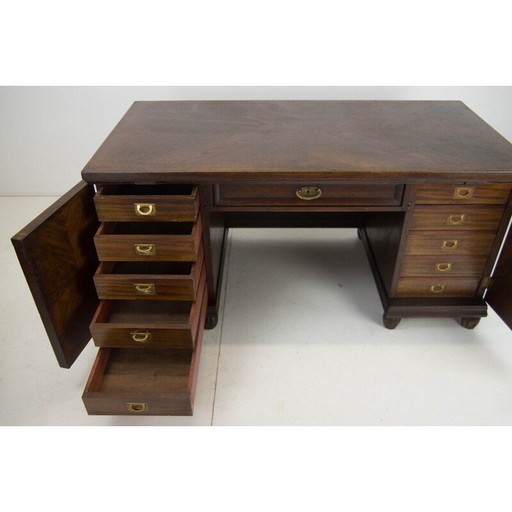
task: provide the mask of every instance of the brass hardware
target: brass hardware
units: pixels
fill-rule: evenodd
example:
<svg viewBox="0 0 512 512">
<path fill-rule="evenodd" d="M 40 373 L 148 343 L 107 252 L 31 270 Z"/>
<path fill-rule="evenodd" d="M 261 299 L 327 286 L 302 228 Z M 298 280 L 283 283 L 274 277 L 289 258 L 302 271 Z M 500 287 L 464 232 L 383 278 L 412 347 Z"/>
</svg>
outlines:
<svg viewBox="0 0 512 512">
<path fill-rule="evenodd" d="M 147 256 L 151 256 L 156 254 L 156 248 L 155 244 L 134 244 L 135 252 L 138 255 Z"/>
<path fill-rule="evenodd" d="M 147 403 L 126 403 L 127 409 L 129 412 L 136 413 L 141 413 L 146 412 L 150 409 L 149 408 Z"/>
<path fill-rule="evenodd" d="M 489 287 L 491 283 L 492 277 L 488 276 L 482 278 L 480 285 L 481 288 L 489 288 Z"/>
<path fill-rule="evenodd" d="M 454 193 L 453 198 L 456 199 L 468 199 L 472 198 L 474 191 L 474 187 L 456 187 Z"/>
<path fill-rule="evenodd" d="M 321 188 L 314 186 L 303 186 L 296 189 L 296 195 L 299 199 L 304 200 L 314 200 L 320 198 L 322 194 Z"/>
<path fill-rule="evenodd" d="M 136 331 L 130 333 L 131 336 L 133 341 L 141 343 L 146 343 L 152 341 L 152 336 L 150 332 L 144 331 Z"/>
<path fill-rule="evenodd" d="M 134 284 L 135 292 L 136 294 L 143 295 L 156 295 L 155 284 L 150 283 L 146 284 L 140 283 L 138 284 Z"/>
<path fill-rule="evenodd" d="M 446 285 L 432 285 L 429 287 L 429 291 L 433 293 L 440 293 L 444 292 Z"/>
<path fill-rule="evenodd" d="M 145 216 L 152 216 L 156 215 L 156 209 L 155 204 L 151 203 L 134 203 L 134 206 L 136 215 Z"/>
<path fill-rule="evenodd" d="M 452 214 L 447 217 L 447 224 L 450 225 L 459 225 L 464 223 L 466 216 L 466 214 Z"/>
<path fill-rule="evenodd" d="M 447 249 L 452 250 L 457 248 L 458 244 L 458 240 L 444 240 L 443 242 L 442 240 L 441 248 L 443 249 Z"/>
<path fill-rule="evenodd" d="M 450 272 L 452 269 L 452 263 L 436 263 L 435 266 L 435 271 L 442 272 Z"/>
</svg>

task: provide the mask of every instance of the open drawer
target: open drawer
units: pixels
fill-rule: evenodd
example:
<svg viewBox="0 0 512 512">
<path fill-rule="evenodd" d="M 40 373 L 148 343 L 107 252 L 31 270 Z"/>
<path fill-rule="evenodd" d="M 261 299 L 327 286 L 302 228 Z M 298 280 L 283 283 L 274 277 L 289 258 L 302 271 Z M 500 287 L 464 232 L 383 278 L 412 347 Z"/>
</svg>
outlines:
<svg viewBox="0 0 512 512">
<path fill-rule="evenodd" d="M 186 300 L 191 301 L 195 300 L 199 286 L 199 281 L 203 263 L 203 249 L 201 244 L 196 262 L 149 261 L 133 262 L 101 262 L 94 276 L 94 281 L 99 299 L 116 299 L 175 300 Z"/>
<path fill-rule="evenodd" d="M 202 232 L 201 217 L 194 223 L 185 222 L 179 223 L 158 223 L 148 222 L 143 224 L 139 223 L 102 223 L 99 228 L 94 238 L 97 253 L 99 261 L 196 261 L 198 256 Z"/>
<path fill-rule="evenodd" d="M 190 349 L 195 346 L 198 334 L 203 327 L 200 317 L 204 306 L 207 302 L 207 292 L 203 266 L 203 272 L 196 301 L 163 301 L 157 300 L 149 301 L 129 300 L 101 301 L 90 325 L 90 331 L 96 346 L 105 347 L 144 348 L 171 348 Z"/>
<path fill-rule="evenodd" d="M 180 221 L 193 222 L 197 219 L 199 208 L 199 195 L 197 187 L 190 185 L 173 185 L 169 184 L 151 185 L 127 185 L 107 185 L 100 188 L 94 198 L 95 205 L 99 220 L 103 222 L 139 222 L 143 221 L 158 222 Z"/>
<path fill-rule="evenodd" d="M 194 350 L 164 349 L 150 349 L 136 350 L 121 348 L 100 348 L 89 377 L 82 398 L 88 413 L 92 415 L 192 415 L 205 319 L 208 302 L 203 301 L 199 321 L 199 326 Z"/>
</svg>

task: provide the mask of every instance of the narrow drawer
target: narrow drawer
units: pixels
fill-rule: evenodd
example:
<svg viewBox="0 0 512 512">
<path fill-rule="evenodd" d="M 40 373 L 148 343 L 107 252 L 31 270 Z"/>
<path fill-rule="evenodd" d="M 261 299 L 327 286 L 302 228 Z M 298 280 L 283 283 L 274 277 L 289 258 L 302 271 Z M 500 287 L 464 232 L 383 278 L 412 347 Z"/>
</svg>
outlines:
<svg viewBox="0 0 512 512">
<path fill-rule="evenodd" d="M 423 278 L 420 277 L 416 278 L 403 278 L 399 280 L 395 296 L 398 297 L 430 297 L 434 298 L 445 297 L 473 297 L 477 292 L 480 282 L 480 277 L 466 277 L 454 278 L 441 277 L 439 278 L 431 277 Z"/>
<path fill-rule="evenodd" d="M 488 258 L 484 256 L 462 255 L 455 255 L 445 254 L 438 255 L 407 256 L 404 261 L 402 269 L 402 276 L 407 277 L 431 276 L 435 278 L 457 276 L 481 276 L 484 270 Z"/>
<path fill-rule="evenodd" d="M 297 206 L 301 207 L 324 206 L 364 206 L 368 207 L 375 206 L 400 206 L 403 193 L 403 185 L 372 185 L 329 183 L 318 183 L 290 182 L 280 184 L 253 183 L 241 184 L 222 184 L 214 187 L 214 198 L 216 206 Z"/>
<path fill-rule="evenodd" d="M 143 350 L 100 348 L 89 377 L 82 398 L 89 415 L 132 415 L 136 416 L 153 415 L 192 415 L 193 411 L 203 332 L 202 327 L 198 333 L 198 338 L 194 351 L 173 349 Z M 204 302 L 200 321 L 203 326 L 207 308 Z"/>
<path fill-rule="evenodd" d="M 180 300 L 191 301 L 195 300 L 198 290 L 200 274 L 204 258 L 201 244 L 196 262 L 154 262 L 150 261 L 134 262 L 101 262 L 94 276 L 94 281 L 98 297 L 102 299 L 117 300 L 121 299 L 160 300 Z"/>
<path fill-rule="evenodd" d="M 140 348 L 193 348 L 198 334 L 203 327 L 200 323 L 200 314 L 203 306 L 206 301 L 207 294 L 203 272 L 197 300 L 193 302 L 183 301 L 134 301 L 130 300 L 108 301 L 101 300 L 90 326 L 90 331 L 96 346 L 105 347 Z"/>
<path fill-rule="evenodd" d="M 409 233 L 406 248 L 406 255 L 440 255 L 444 261 L 449 256 L 462 254 L 471 255 L 488 255 L 492 247 L 495 237 L 495 232 L 475 231 L 413 231 Z"/>
<path fill-rule="evenodd" d="M 186 185 L 108 185 L 100 188 L 94 198 L 97 213 L 100 221 L 105 222 L 159 222 L 178 221 L 193 222 L 197 219 L 199 208 L 199 195 L 197 187 Z"/>
<path fill-rule="evenodd" d="M 462 206 L 438 206 L 434 207 L 426 206 L 419 206 L 414 209 L 412 220 L 411 229 L 428 230 L 485 230 L 489 231 L 493 230 L 497 230 L 503 212 L 502 208 L 496 207 L 488 207 Z"/>
<path fill-rule="evenodd" d="M 416 201 L 417 204 L 491 204 L 502 205 L 506 203 L 510 194 L 511 185 L 505 184 L 480 184 L 478 185 L 420 185 L 417 190 Z"/>
<path fill-rule="evenodd" d="M 201 217 L 194 223 L 102 223 L 99 228 L 94 238 L 95 247 L 100 261 L 196 261 L 200 245 L 202 230 Z"/>
</svg>

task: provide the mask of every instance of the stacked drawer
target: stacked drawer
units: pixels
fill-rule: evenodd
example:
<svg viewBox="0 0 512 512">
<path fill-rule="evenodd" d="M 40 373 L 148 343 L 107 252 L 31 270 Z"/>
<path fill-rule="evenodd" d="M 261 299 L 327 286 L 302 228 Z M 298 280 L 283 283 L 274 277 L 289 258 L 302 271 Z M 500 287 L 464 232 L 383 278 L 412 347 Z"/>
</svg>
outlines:
<svg viewBox="0 0 512 512">
<path fill-rule="evenodd" d="M 103 186 L 95 196 L 95 205 L 101 224 L 94 238 L 99 264 L 94 280 L 100 303 L 90 326 L 94 342 L 100 349 L 84 393 L 83 399 L 89 414 L 190 415 L 192 411 L 198 362 L 207 306 L 207 292 L 198 190 L 193 186 L 141 185 Z"/>
<path fill-rule="evenodd" d="M 474 297 L 478 292 L 480 285 L 510 191 L 510 185 L 486 185 L 464 186 L 438 185 L 423 185 L 418 187 L 416 199 L 408 234 L 401 274 L 394 296 L 399 297 Z"/>
</svg>

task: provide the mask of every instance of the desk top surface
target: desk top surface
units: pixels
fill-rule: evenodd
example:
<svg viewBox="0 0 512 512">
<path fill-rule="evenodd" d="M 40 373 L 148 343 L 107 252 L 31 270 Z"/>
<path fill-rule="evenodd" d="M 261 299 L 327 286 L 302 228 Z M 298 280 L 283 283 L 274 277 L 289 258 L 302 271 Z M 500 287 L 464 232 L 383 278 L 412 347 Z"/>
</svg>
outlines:
<svg viewBox="0 0 512 512">
<path fill-rule="evenodd" d="M 82 171 L 83 178 L 89 182 L 140 182 L 163 181 L 207 182 L 256 179 L 300 179 L 315 177 L 319 179 L 408 179 L 413 181 L 428 179 L 491 179 L 501 181 L 512 181 L 512 145 L 461 102 L 455 101 L 150 101 L 134 103 Z"/>
</svg>

